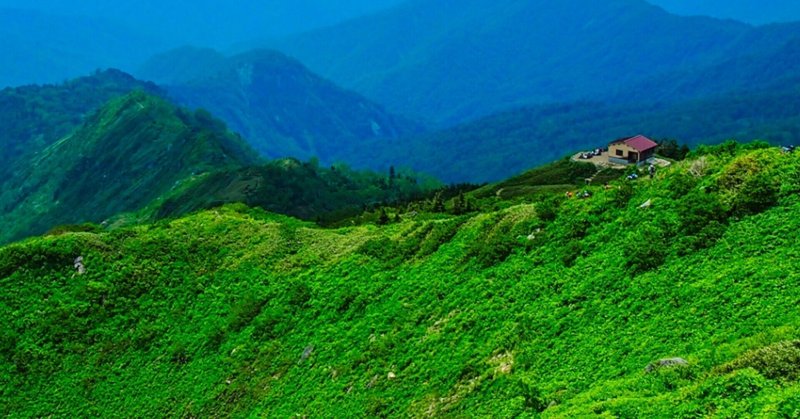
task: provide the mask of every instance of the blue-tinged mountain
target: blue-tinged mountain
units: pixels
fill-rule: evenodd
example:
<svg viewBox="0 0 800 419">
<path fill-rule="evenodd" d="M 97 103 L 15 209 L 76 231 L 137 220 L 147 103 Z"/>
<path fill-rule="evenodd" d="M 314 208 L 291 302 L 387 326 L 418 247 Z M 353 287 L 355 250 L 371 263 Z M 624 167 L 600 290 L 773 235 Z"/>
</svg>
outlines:
<svg viewBox="0 0 800 419">
<path fill-rule="evenodd" d="M 673 13 L 684 15 L 703 15 L 737 20 L 754 24 L 766 24 L 776 22 L 800 21 L 800 3 L 795 0 L 707 0 L 700 1 L 694 0 L 647 0 L 652 3 L 660 6 Z"/>
<path fill-rule="evenodd" d="M 102 221 L 118 213 L 137 210 L 176 187 L 182 180 L 207 172 L 244 167 L 258 162 L 257 155 L 238 137 L 228 131 L 223 123 L 203 111 L 192 112 L 179 108 L 160 98 L 139 90 L 119 98 L 113 99 L 90 117 L 78 129 L 44 148 L 16 162 L 13 174 L 0 182 L 0 243 L 34 234 L 40 234 L 57 225 Z"/>
<path fill-rule="evenodd" d="M 674 139 L 693 145 L 719 142 L 730 139 L 748 140 L 759 139 L 786 145 L 800 143 L 800 82 L 781 84 L 767 89 L 745 90 L 703 98 L 671 103 L 608 104 L 599 102 L 585 102 L 527 107 L 497 114 L 441 131 L 406 139 L 380 147 L 351 149 L 353 161 L 378 167 L 390 164 L 405 166 L 431 174 L 447 182 L 476 182 L 493 181 L 516 174 L 528 167 L 561 158 L 577 151 L 605 146 L 611 140 L 643 132 L 655 139 Z M 381 150 L 366 153 L 361 150 Z"/>
<path fill-rule="evenodd" d="M 380 106 L 355 93 L 345 90 L 307 70 L 300 62 L 273 51 L 259 50 L 230 57 L 205 49 L 183 48 L 153 57 L 139 73 L 140 77 L 156 81 L 164 85 L 172 98 L 182 105 L 193 108 L 204 108 L 225 121 L 231 129 L 241 134 L 257 151 L 270 158 L 294 157 L 302 159 L 317 157 L 326 162 L 350 159 L 344 150 L 369 140 L 377 140 L 379 144 L 390 142 L 400 137 L 419 132 L 419 125 L 388 113 Z"/>
<path fill-rule="evenodd" d="M 715 68 L 747 57 L 777 53 L 800 34 L 800 24 L 787 24 L 755 27 L 742 23 L 708 18 L 675 16 L 642 0 L 468 0 L 457 2 L 441 0 L 411 0 L 389 11 L 287 39 L 277 44 L 278 48 L 301 60 L 312 70 L 387 106 L 390 111 L 408 115 L 421 115 L 443 124 L 452 124 L 522 105 L 570 102 L 576 100 L 630 100 L 626 95 L 615 95 L 651 80 L 674 76 L 681 83 L 684 75 Z M 720 86 L 711 93 L 755 87 L 742 82 L 736 85 Z M 797 66 L 783 66 L 782 73 L 796 75 L 800 70 Z M 707 94 L 708 88 L 688 92 L 693 99 Z M 659 100 L 685 99 L 682 95 L 676 98 L 658 93 Z"/>
</svg>

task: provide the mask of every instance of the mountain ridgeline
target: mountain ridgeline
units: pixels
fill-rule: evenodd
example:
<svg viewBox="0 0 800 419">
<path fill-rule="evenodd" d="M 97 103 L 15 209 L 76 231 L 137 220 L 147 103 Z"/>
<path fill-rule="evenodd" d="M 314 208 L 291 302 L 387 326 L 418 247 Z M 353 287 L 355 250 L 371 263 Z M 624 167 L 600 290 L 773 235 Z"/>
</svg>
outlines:
<svg viewBox="0 0 800 419">
<path fill-rule="evenodd" d="M 164 95 L 163 91 L 154 84 L 139 81 L 127 74 L 117 70 L 107 70 L 56 85 L 31 85 L 0 90 L 0 147 L 4 151 L 0 156 L 0 178 L 5 179 L 17 165 L 17 160 L 28 154 L 38 151 L 63 138 L 69 134 L 110 100 L 137 90 L 156 95 Z"/>
<path fill-rule="evenodd" d="M 171 97 L 183 106 L 206 109 L 225 121 L 232 130 L 241 134 L 261 154 L 270 158 L 291 157 L 305 159 L 316 157 L 324 162 L 349 161 L 349 155 L 342 150 L 370 139 L 377 139 L 378 143 L 391 142 L 420 131 L 420 126 L 408 120 L 391 115 L 380 106 L 357 94 L 344 90 L 312 73 L 298 62 L 274 51 L 258 50 L 228 58 L 212 50 L 183 48 L 154 57 L 139 72 L 140 77 L 165 84 Z"/>
<path fill-rule="evenodd" d="M 343 164 L 321 168 L 318 159 L 303 163 L 294 158 L 267 162 L 239 135 L 231 132 L 224 123 L 203 109 L 189 110 L 170 103 L 166 92 L 152 83 L 139 81 L 117 70 L 108 70 L 58 85 L 28 86 L 0 91 L 0 122 L 7 128 L 0 132 L 0 142 L 6 152 L 0 158 L 0 244 L 45 232 L 98 227 L 75 225 L 86 223 L 100 223 L 111 226 L 150 222 L 232 202 L 239 202 L 304 219 L 331 222 L 357 214 L 372 206 L 421 198 L 441 186 L 436 180 L 405 170 L 389 171 L 387 166 L 381 174 L 351 169 Z"/>
<path fill-rule="evenodd" d="M 3 212 L 0 216 L 0 241 L 16 239 L 32 233 L 41 234 L 60 223 L 100 222 L 115 214 L 139 209 L 173 188 L 175 183 L 199 173 L 256 164 L 258 160 L 255 153 L 239 138 L 229 133 L 222 123 L 202 111 L 191 113 L 154 96 L 138 91 L 110 101 L 73 132 L 61 139 L 28 156 L 11 177 L 3 180 L 0 201 Z"/>
<path fill-rule="evenodd" d="M 800 143 L 800 84 L 787 83 L 763 90 L 751 90 L 671 103 L 609 104 L 597 102 L 576 102 L 567 104 L 526 107 L 490 116 L 451 128 L 408 138 L 400 142 L 377 144 L 366 143 L 350 149 L 351 161 L 375 167 L 399 164 L 430 174 L 446 182 L 484 182 L 504 179 L 528 168 L 562 158 L 580 150 L 589 150 L 607 146 L 610 141 L 637 133 L 645 133 L 655 139 L 677 139 L 683 143 L 694 145 L 724 142 L 730 139 L 748 140 L 761 139 L 774 144 L 788 145 Z"/>
<path fill-rule="evenodd" d="M 646 102 L 674 99 L 668 87 L 651 82 L 661 90 L 652 97 L 639 98 L 637 86 L 650 81 L 698 72 L 729 63 L 778 51 L 800 35 L 800 27 L 795 23 L 755 27 L 733 21 L 672 15 L 642 0 L 611 0 L 599 2 L 588 0 L 469 0 L 458 2 L 443 0 L 411 0 L 393 9 L 331 27 L 288 38 L 274 44 L 277 48 L 301 60 L 314 71 L 387 106 L 390 111 L 425 118 L 441 124 L 451 125 L 522 105 L 572 102 L 576 100 Z M 693 93 L 692 99 L 701 97 L 708 88 L 723 93 L 750 87 L 745 79 L 733 84 L 713 84 Z M 779 67 L 783 73 L 797 75 L 799 71 L 796 65 Z M 676 98 L 685 99 L 685 92 L 677 92 Z M 757 81 L 763 83 L 773 79 L 765 76 Z"/>
</svg>

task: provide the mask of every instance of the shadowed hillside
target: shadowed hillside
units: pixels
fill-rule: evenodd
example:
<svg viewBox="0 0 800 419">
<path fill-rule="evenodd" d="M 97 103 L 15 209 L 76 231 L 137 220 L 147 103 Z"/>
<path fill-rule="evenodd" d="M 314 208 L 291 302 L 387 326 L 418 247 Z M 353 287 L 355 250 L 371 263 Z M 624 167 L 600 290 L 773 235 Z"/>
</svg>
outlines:
<svg viewBox="0 0 800 419">
<path fill-rule="evenodd" d="M 344 148 L 357 147 L 367 140 L 376 139 L 381 143 L 392 142 L 399 137 L 419 132 L 421 128 L 416 124 L 388 113 L 380 106 L 354 93 L 346 91 L 308 71 L 302 64 L 275 51 L 259 50 L 227 58 L 211 50 L 184 48 L 155 57 L 141 71 L 142 77 L 168 83 L 170 95 L 181 104 L 192 108 L 199 107 L 209 110 L 249 141 L 251 145 L 265 156 L 272 158 L 293 157 L 303 159 L 318 157 L 324 162 L 351 161 Z"/>
</svg>

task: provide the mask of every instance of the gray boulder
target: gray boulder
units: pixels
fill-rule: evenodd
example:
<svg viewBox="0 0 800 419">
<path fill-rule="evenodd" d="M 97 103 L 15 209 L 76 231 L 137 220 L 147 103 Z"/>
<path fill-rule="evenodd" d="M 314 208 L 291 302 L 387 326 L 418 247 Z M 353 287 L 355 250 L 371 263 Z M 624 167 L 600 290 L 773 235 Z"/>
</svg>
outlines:
<svg viewBox="0 0 800 419">
<path fill-rule="evenodd" d="M 659 360 L 651 363 L 645 368 L 645 372 L 648 373 L 658 369 L 668 367 L 685 366 L 689 365 L 688 361 L 682 358 L 676 357 L 674 358 L 668 358 Z"/>
</svg>

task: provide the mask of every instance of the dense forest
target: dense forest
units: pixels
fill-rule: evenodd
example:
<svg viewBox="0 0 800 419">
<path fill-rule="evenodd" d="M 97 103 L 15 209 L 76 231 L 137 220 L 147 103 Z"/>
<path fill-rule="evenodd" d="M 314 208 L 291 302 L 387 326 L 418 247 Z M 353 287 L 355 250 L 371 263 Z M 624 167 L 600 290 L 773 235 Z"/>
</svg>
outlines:
<svg viewBox="0 0 800 419">
<path fill-rule="evenodd" d="M 690 145 L 721 143 L 730 139 L 745 141 L 760 139 L 776 144 L 789 145 L 800 143 L 800 83 L 777 86 L 770 89 L 740 92 L 676 103 L 642 103 L 634 105 L 609 105 L 597 102 L 585 102 L 529 107 L 495 115 L 450 129 L 413 137 L 401 142 L 383 142 L 370 147 L 359 145 L 351 150 L 353 161 L 378 167 L 393 164 L 404 166 L 433 175 L 446 182 L 476 182 L 497 181 L 516 174 L 530 167 L 543 164 L 577 152 L 606 146 L 615 139 L 641 134 L 657 139 L 674 139 Z"/>
</svg>

